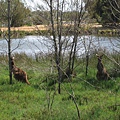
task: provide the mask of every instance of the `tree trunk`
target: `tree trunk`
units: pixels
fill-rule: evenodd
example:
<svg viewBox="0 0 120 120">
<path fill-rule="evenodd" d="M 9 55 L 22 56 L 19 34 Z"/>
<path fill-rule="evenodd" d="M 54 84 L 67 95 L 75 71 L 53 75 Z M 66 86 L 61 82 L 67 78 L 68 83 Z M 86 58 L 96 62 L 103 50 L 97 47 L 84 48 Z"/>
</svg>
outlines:
<svg viewBox="0 0 120 120">
<path fill-rule="evenodd" d="M 8 0 L 8 51 L 9 65 L 9 74 L 10 84 L 12 84 L 12 72 L 11 59 L 11 40 L 10 35 L 11 37 L 11 33 L 10 30 L 11 32 L 10 27 L 11 29 L 10 22 L 10 0 Z"/>
<path fill-rule="evenodd" d="M 60 63 L 60 57 L 61 53 L 59 52 L 58 53 L 58 48 L 57 43 L 55 30 L 54 23 L 53 13 L 53 9 L 52 2 L 54 1 L 50 0 L 50 14 L 51 18 L 52 32 L 53 40 L 54 44 L 55 56 L 55 61 L 57 66 L 58 76 L 58 92 L 60 95 L 61 91 L 61 85 L 60 87 L 61 83 L 61 76 Z M 60 47 L 59 50 L 60 51 Z"/>
</svg>

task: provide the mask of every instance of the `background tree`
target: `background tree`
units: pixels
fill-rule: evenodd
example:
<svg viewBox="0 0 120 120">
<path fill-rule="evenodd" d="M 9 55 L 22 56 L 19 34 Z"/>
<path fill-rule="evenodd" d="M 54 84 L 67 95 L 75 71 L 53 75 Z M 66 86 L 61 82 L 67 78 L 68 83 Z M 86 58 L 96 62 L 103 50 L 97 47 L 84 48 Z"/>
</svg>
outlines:
<svg viewBox="0 0 120 120">
<path fill-rule="evenodd" d="M 30 15 L 30 10 L 26 7 L 25 7 L 24 3 L 23 3 L 19 0 L 11 0 L 11 7 L 10 5 L 11 9 L 10 7 L 11 11 L 10 18 L 11 27 L 18 27 L 26 24 L 27 20 L 27 19 Z M 7 26 L 7 0 L 1 0 L 0 3 L 0 8 L 1 12 L 0 13 L 0 17 L 1 25 L 3 26 Z"/>
<path fill-rule="evenodd" d="M 98 22 L 102 24 L 107 23 L 119 23 L 120 21 L 120 17 L 119 19 L 120 13 L 118 10 L 119 10 L 120 2 L 119 0 L 109 1 L 111 0 L 90 0 L 89 4 L 87 1 L 86 4 L 86 8 L 88 11 L 91 17 L 91 18 L 95 18 L 97 21 Z"/>
<path fill-rule="evenodd" d="M 79 33 L 81 29 L 81 22 L 82 22 L 85 11 L 83 1 L 79 0 L 71 1 L 68 5 L 68 1 L 66 0 L 56 0 L 58 1 L 50 0 L 44 0 L 45 6 L 47 3 L 47 5 L 46 9 L 49 11 L 50 17 L 50 23 L 49 25 L 51 34 L 48 34 L 48 36 L 51 43 L 52 41 L 53 51 L 53 55 L 54 55 L 53 59 L 55 62 L 57 70 L 58 80 L 57 78 L 58 86 L 58 92 L 60 95 L 61 91 L 61 83 L 63 82 L 64 78 L 67 78 L 68 81 L 71 82 L 71 75 L 73 72 L 75 67 L 75 63 L 77 50 L 77 46 L 79 38 Z M 70 95 L 74 102 L 77 110 L 79 119 L 80 119 L 80 114 L 78 106 L 76 102 L 75 96 L 71 86 L 71 90 L 72 92 Z M 68 16 L 70 17 L 66 17 L 66 15 Z M 69 35 L 73 35 L 72 37 Z M 66 7 L 67 6 L 69 7 Z"/>
<path fill-rule="evenodd" d="M 62 81 L 64 78 L 65 77 L 70 79 L 72 73 L 73 73 L 75 61 L 77 48 L 78 39 L 79 31 L 81 26 L 81 22 L 84 14 L 83 3 L 83 1 L 78 1 L 80 0 L 74 1 L 73 1 L 70 3 L 70 7 L 66 8 L 65 7 L 64 5 L 67 4 L 69 5 L 66 0 L 58 1 L 60 0 L 56 1 L 50 0 L 51 1 L 45 0 L 45 4 L 47 4 L 49 9 L 48 8 L 50 15 L 50 21 L 51 33 L 52 35 L 51 40 L 53 44 L 54 50 L 54 56 L 57 68 L 58 74 L 58 93 L 61 93 L 61 90 L 60 85 Z M 69 39 L 71 38 L 67 38 L 69 35 L 71 31 L 73 35 L 73 36 L 71 40 Z M 66 19 L 65 20 L 65 13 L 66 14 L 69 16 L 68 20 L 66 16 Z M 66 12 L 64 11 L 69 11 L 68 14 L 66 13 L 68 12 L 64 13 Z M 66 24 L 69 27 L 65 27 Z M 64 38 L 61 37 L 64 36 Z M 66 58 L 67 55 L 67 60 Z M 71 12 L 71 16 L 70 14 Z"/>
<path fill-rule="evenodd" d="M 35 10 L 37 11 L 34 11 L 30 14 L 32 14 L 31 18 L 32 17 L 33 24 L 35 25 L 39 25 L 44 24 L 48 25 L 50 21 L 50 16 L 49 11 L 47 11 L 41 10 L 43 11 L 39 10 Z"/>
</svg>

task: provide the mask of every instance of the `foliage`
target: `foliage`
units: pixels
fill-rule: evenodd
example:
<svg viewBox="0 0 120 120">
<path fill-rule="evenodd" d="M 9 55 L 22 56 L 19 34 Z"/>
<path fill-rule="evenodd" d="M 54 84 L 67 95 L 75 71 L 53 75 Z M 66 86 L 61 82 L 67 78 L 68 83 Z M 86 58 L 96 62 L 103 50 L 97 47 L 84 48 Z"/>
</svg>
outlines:
<svg viewBox="0 0 120 120">
<path fill-rule="evenodd" d="M 119 7 L 118 6 L 120 5 L 120 1 L 118 0 L 113 1 L 107 0 L 91 0 L 93 1 L 89 1 L 91 2 L 86 4 L 86 8 L 88 11 L 91 17 L 92 18 L 96 18 L 98 22 L 103 24 L 106 23 L 119 23 L 120 21 L 119 17 L 120 15 Z"/>
<path fill-rule="evenodd" d="M 48 24 L 49 24 L 50 20 L 50 16 L 49 11 L 45 11 L 38 10 L 34 11 L 31 13 L 32 17 L 33 24 L 35 25 Z"/>
<path fill-rule="evenodd" d="M 27 20 L 30 15 L 30 10 L 26 7 L 25 7 L 24 3 L 23 3 L 19 0 L 11 0 L 10 3 L 10 7 L 11 5 L 10 10 L 11 25 L 11 27 L 18 27 L 26 24 L 26 22 L 29 22 Z M 6 0 L 1 0 L 0 3 L 0 10 L 3 12 L 0 12 L 0 16 L 1 24 L 4 26 L 8 25 L 7 24 L 7 12 L 8 14 L 7 7 L 8 1 Z"/>
</svg>

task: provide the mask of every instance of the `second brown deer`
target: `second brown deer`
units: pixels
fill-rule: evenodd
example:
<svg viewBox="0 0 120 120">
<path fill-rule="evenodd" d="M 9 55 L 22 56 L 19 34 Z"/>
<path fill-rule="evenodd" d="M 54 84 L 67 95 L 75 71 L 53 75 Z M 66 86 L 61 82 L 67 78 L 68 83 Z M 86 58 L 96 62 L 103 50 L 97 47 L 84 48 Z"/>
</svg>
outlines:
<svg viewBox="0 0 120 120">
<path fill-rule="evenodd" d="M 22 82 L 27 83 L 29 85 L 30 84 L 27 78 L 27 76 L 26 72 L 25 72 L 21 69 L 15 66 L 14 59 L 14 57 L 12 57 L 11 60 L 12 72 L 14 76 L 15 79 Z"/>
<path fill-rule="evenodd" d="M 98 80 L 108 80 L 109 76 L 109 75 L 106 70 L 106 69 L 103 64 L 102 61 L 103 54 L 101 55 L 96 54 L 97 58 L 98 58 L 97 69 L 98 70 L 96 76 Z"/>
</svg>

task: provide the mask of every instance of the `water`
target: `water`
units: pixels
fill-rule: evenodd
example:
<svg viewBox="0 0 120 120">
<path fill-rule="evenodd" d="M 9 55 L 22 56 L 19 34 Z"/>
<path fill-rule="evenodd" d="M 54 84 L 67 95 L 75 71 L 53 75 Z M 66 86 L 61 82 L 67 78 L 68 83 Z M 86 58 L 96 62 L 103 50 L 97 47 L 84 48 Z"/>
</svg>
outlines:
<svg viewBox="0 0 120 120">
<path fill-rule="evenodd" d="M 50 48 L 52 44 L 50 44 L 50 40 L 48 40 L 48 38 L 41 36 L 27 36 L 23 38 L 11 39 L 11 49 L 12 53 L 26 53 L 27 55 L 31 55 L 41 52 L 45 53 L 50 52 L 48 51 L 52 48 Z M 8 52 L 7 53 L 8 49 L 8 44 L 6 40 L 5 39 L 1 39 L 0 42 L 0 53 L 3 54 L 7 54 Z"/>
<path fill-rule="evenodd" d="M 52 53 L 54 50 L 54 44 L 52 38 L 52 37 L 38 36 L 25 36 L 24 38 L 12 39 L 11 42 L 11 49 L 12 53 L 27 53 L 25 54 L 34 56 L 36 54 L 41 54 Z M 104 50 L 107 52 L 120 52 L 120 40 L 118 38 L 114 37 L 100 37 L 88 35 L 86 36 L 79 36 L 78 40 L 77 51 L 77 55 L 80 56 L 86 53 L 87 51 L 92 52 L 99 49 Z M 70 50 L 71 44 L 73 40 L 73 36 L 68 36 L 66 37 L 62 36 L 62 40 L 64 44 L 63 43 L 62 53 L 68 54 Z M 8 52 L 8 45 L 6 40 L 4 39 L 0 39 L 0 54 L 7 54 Z"/>
</svg>

